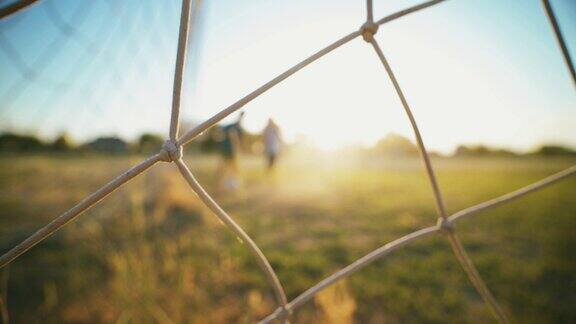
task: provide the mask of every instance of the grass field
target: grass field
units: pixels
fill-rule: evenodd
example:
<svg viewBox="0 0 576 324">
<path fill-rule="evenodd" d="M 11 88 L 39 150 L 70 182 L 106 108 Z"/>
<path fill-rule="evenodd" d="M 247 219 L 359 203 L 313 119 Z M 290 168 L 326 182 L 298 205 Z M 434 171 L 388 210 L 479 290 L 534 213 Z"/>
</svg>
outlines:
<svg viewBox="0 0 576 324">
<path fill-rule="evenodd" d="M 272 293 L 247 250 L 202 206 L 171 165 L 163 164 L 118 191 L 0 273 L 0 287 L 5 317 L 16 323 L 106 322 L 123 323 L 197 323 L 250 322 L 260 319 L 275 308 Z M 259 158 L 243 161 L 243 190 L 229 195 L 215 192 L 214 180 L 215 158 L 189 155 L 189 164 L 203 183 L 264 250 L 291 299 L 325 277 L 377 247 L 411 231 L 436 223 L 432 194 L 419 159 L 359 161 L 351 158 L 310 156 L 286 159 L 274 176 L 267 175 Z M 472 258 L 494 294 L 515 323 L 576 323 L 576 176 L 558 184 L 514 202 L 458 223 L 459 233 Z M 490 314 L 465 277 L 443 236 L 438 236 L 416 242 L 370 266 L 322 294 L 295 314 L 294 323 L 389 323 L 442 322 L 481 323 L 492 322 Z M 95 157 L 0 156 L 0 251 L 4 251 L 143 157 Z M 575 159 L 439 159 L 434 160 L 448 209 L 451 213 L 528 184 L 576 163 Z"/>
</svg>

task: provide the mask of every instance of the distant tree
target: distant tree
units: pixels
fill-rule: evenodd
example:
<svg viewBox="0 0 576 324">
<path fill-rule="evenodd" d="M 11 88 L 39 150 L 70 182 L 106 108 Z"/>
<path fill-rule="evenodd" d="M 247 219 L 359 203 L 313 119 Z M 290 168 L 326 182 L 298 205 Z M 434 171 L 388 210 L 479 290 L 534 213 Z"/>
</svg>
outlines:
<svg viewBox="0 0 576 324">
<path fill-rule="evenodd" d="M 128 152 L 128 144 L 120 138 L 114 137 L 100 137 L 95 140 L 84 145 L 83 149 L 90 151 L 101 153 L 117 154 L 126 153 Z"/>
<path fill-rule="evenodd" d="M 373 150 L 378 154 L 381 154 L 389 156 L 415 156 L 419 155 L 417 146 L 413 142 L 406 138 L 402 136 L 394 134 L 389 134 L 384 138 L 377 142 Z"/>
<path fill-rule="evenodd" d="M 137 152 L 144 154 L 149 154 L 157 152 L 161 149 L 164 141 L 162 137 L 154 134 L 144 134 L 140 136 L 137 145 Z"/>
<path fill-rule="evenodd" d="M 457 147 L 454 153 L 454 156 L 500 156 L 504 157 L 505 156 L 516 156 L 517 154 L 511 151 L 503 149 L 498 149 L 487 147 L 489 146 L 481 145 L 469 146 L 465 145 L 461 145 Z"/>
<path fill-rule="evenodd" d="M 576 155 L 576 150 L 573 149 L 565 146 L 557 145 L 544 145 L 537 149 L 534 153 L 534 154 L 544 156 L 572 156 Z"/>
<path fill-rule="evenodd" d="M 52 151 L 61 152 L 66 152 L 70 151 L 74 148 L 73 147 L 72 143 L 67 134 L 63 133 L 58 137 L 50 144 L 50 148 Z"/>
<path fill-rule="evenodd" d="M 34 136 L 28 135 L 22 135 L 9 133 L 5 133 L 0 135 L 0 151 L 9 152 L 32 152 L 45 150 L 46 148 L 45 144 L 41 140 Z"/>
<path fill-rule="evenodd" d="M 474 146 L 459 145 L 456 150 L 454 155 L 457 156 L 471 156 L 486 155 L 490 152 L 488 148 L 484 146 L 480 145 Z"/>
</svg>

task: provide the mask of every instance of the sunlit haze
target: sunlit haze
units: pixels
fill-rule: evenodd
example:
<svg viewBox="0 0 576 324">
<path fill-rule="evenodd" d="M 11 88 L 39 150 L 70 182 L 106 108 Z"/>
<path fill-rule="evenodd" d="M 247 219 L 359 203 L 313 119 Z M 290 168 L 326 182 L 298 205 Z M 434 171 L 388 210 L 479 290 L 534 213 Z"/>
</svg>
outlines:
<svg viewBox="0 0 576 324">
<path fill-rule="evenodd" d="M 483 144 L 525 151 L 543 143 L 576 145 L 576 94 L 539 1 L 511 0 L 451 0 L 432 8 L 381 26 L 376 36 L 402 86 L 429 148 L 449 153 L 458 144 Z M 128 1 L 112 5 L 100 0 L 91 5 L 69 0 L 53 2 L 48 10 L 56 10 L 78 30 L 63 41 L 50 45 L 61 33 L 49 18 L 45 2 L 19 16 L 0 23 L 0 125 L 1 129 L 33 132 L 49 138 L 65 130 L 79 141 L 102 135 L 117 135 L 132 139 L 144 132 L 166 134 L 168 127 L 179 12 L 178 1 Z M 202 6 L 190 40 L 182 113 L 188 125 L 205 120 L 316 51 L 360 27 L 364 19 L 364 1 L 261 1 L 206 1 Z M 329 149 L 354 144 L 371 145 L 390 132 L 412 137 L 408 120 L 385 72 L 371 47 L 359 37 L 304 69 L 245 106 L 245 128 L 259 133 L 268 118 L 274 117 L 289 142 L 303 136 L 322 148 Z M 553 5 L 567 40 L 576 40 L 576 3 L 571 0 L 554 0 Z M 379 18 L 420 1 L 375 1 L 375 17 Z M 22 73 L 36 61 L 43 69 L 32 77 Z M 54 58 L 38 59 L 47 48 Z M 569 41 L 573 54 L 576 44 Z"/>
</svg>

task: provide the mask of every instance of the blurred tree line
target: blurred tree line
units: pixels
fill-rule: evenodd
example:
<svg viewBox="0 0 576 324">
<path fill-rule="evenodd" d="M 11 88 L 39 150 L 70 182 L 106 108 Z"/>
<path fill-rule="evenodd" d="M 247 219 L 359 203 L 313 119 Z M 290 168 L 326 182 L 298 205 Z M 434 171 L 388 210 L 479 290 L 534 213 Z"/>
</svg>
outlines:
<svg viewBox="0 0 576 324">
<path fill-rule="evenodd" d="M 131 142 L 115 136 L 107 136 L 99 137 L 87 142 L 79 144 L 75 143 L 67 134 L 61 134 L 52 141 L 45 141 L 34 135 L 10 133 L 0 133 L 0 152 L 5 153 L 36 153 L 40 152 L 77 153 L 127 154 L 144 154 L 149 155 L 158 152 L 161 148 L 165 140 L 162 136 L 155 134 L 147 133 L 143 134 L 137 139 Z M 186 146 L 188 150 L 194 150 L 206 153 L 212 153 L 218 150 L 219 142 L 223 140 L 219 127 L 212 127 L 197 139 Z M 262 149 L 261 138 L 260 134 L 245 133 L 243 137 L 243 152 L 248 153 L 260 153 Z"/>
<path fill-rule="evenodd" d="M 478 145 L 470 146 L 462 145 L 458 146 L 454 154 L 456 156 L 489 156 L 508 157 L 532 155 L 541 156 L 576 156 L 576 150 L 572 148 L 565 146 L 553 144 L 545 144 L 532 151 L 525 153 L 520 153 L 505 149 L 492 148 L 484 145 Z"/>
<path fill-rule="evenodd" d="M 129 154 L 144 154 L 149 155 L 159 151 L 164 141 L 163 137 L 151 133 L 142 134 L 137 140 L 130 142 L 114 136 L 100 137 L 82 144 L 75 144 L 68 135 L 62 134 L 51 141 L 44 141 L 36 136 L 12 133 L 1 133 L 0 138 L 0 153 L 32 153 L 43 152 L 76 153 Z M 518 153 L 510 150 L 494 148 L 483 145 L 459 145 L 452 155 L 456 157 L 504 157 L 527 156 L 533 155 L 538 156 L 576 156 L 576 150 L 566 146 L 550 144 L 545 144 L 530 152 L 524 153 Z M 420 155 L 417 147 L 410 139 L 394 134 L 389 134 L 370 148 L 358 148 L 353 151 L 373 156 L 413 157 Z M 197 151 L 205 153 L 217 153 L 222 136 L 220 127 L 212 127 L 198 138 L 187 146 L 188 150 Z M 261 153 L 263 147 L 261 134 L 244 133 L 242 152 L 249 154 Z M 297 143 L 290 145 L 296 147 L 301 144 Z"/>
</svg>

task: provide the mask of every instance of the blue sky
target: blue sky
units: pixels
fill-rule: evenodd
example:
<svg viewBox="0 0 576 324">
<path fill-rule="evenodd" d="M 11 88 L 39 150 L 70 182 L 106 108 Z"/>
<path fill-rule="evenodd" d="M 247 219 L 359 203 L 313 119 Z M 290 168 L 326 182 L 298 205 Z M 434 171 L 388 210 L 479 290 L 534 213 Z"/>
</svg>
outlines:
<svg viewBox="0 0 576 324">
<path fill-rule="evenodd" d="M 395 21 L 380 28 L 376 37 L 393 68 L 420 125 L 426 142 L 433 149 L 448 152 L 460 143 L 473 144 L 479 143 L 525 150 L 545 142 L 561 143 L 576 146 L 576 93 L 565 68 L 539 0 L 449 0 L 442 4 Z M 47 0 L 23 14 L 0 23 L 0 128 L 33 132 L 49 138 L 65 130 L 79 140 L 115 134 L 131 139 L 143 131 L 167 134 L 180 5 L 178 1 L 99 1 Z M 358 28 L 365 18 L 364 1 L 228 1 L 203 2 L 193 28 L 184 88 L 183 117 L 189 121 L 203 121 L 322 47 Z M 303 134 L 325 148 L 357 143 L 370 144 L 392 131 L 412 138 L 408 121 L 379 61 L 370 46 L 359 38 L 337 50 L 279 85 L 246 106 L 246 128 L 259 131 L 269 117 L 276 118 L 289 140 Z M 572 53 L 576 52 L 576 3 L 571 0 L 551 0 Z M 374 2 L 376 19 L 422 1 L 389 0 Z M 74 28 L 57 26 L 60 18 Z"/>
</svg>

